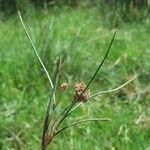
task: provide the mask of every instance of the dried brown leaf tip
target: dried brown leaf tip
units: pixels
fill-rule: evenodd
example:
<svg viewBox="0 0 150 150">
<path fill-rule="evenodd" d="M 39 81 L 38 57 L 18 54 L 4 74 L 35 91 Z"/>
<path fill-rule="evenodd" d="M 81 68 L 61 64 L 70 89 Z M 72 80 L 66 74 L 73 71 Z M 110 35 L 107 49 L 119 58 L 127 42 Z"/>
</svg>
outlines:
<svg viewBox="0 0 150 150">
<path fill-rule="evenodd" d="M 61 84 L 60 89 L 62 92 L 64 91 L 68 88 L 68 84 L 65 82 Z"/>
<path fill-rule="evenodd" d="M 84 89 L 86 89 L 86 84 L 83 82 L 80 83 L 76 83 L 74 87 L 74 98 L 78 100 L 77 101 L 81 102 L 85 102 L 89 99 L 90 95 L 89 89 L 88 91 Z"/>
</svg>

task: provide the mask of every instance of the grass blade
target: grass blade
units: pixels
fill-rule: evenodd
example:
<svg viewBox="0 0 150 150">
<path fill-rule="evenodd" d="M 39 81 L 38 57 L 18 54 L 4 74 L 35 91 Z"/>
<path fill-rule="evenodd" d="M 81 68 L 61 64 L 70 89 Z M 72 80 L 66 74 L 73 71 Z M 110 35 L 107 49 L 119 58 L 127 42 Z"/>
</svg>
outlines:
<svg viewBox="0 0 150 150">
<path fill-rule="evenodd" d="M 113 35 L 112 39 L 106 52 L 104 58 L 103 58 L 95 72 L 87 85 L 86 89 L 84 90 L 86 91 L 96 76 L 98 72 L 101 68 L 107 57 L 110 51 L 112 45 L 114 41 L 116 33 L 116 30 Z"/>
<path fill-rule="evenodd" d="M 40 63 L 46 74 L 49 81 L 50 85 L 53 90 L 54 86 L 52 82 L 51 78 L 48 72 L 41 59 L 36 49 L 30 36 L 27 30 L 21 15 L 19 11 L 18 10 L 19 17 L 24 30 L 29 41 L 38 59 Z"/>
<path fill-rule="evenodd" d="M 63 128 L 58 131 L 57 131 L 56 135 L 65 130 L 66 129 L 70 128 L 70 127 L 78 125 L 78 124 L 90 121 L 111 121 L 111 119 L 107 118 L 92 118 L 90 119 L 84 119 L 73 123 Z"/>
<path fill-rule="evenodd" d="M 132 78 L 131 79 L 120 86 L 116 88 L 105 91 L 101 91 L 97 93 L 90 96 L 90 99 L 96 96 L 100 96 L 99 95 L 108 93 L 117 91 L 118 90 L 119 90 L 134 80 L 137 76 L 135 76 Z"/>
</svg>

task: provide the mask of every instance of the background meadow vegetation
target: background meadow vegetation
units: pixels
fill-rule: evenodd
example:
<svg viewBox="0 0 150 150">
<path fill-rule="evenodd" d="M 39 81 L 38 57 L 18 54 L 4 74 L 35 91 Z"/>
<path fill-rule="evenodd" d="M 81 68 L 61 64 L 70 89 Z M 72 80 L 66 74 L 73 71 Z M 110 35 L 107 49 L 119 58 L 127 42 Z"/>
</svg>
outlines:
<svg viewBox="0 0 150 150">
<path fill-rule="evenodd" d="M 120 85 L 130 79 L 133 75 L 138 74 L 137 78 L 127 86 L 116 92 L 97 97 L 79 108 L 66 120 L 64 124 L 68 124 L 82 118 L 95 117 L 108 117 L 112 119 L 110 123 L 104 122 L 96 122 L 81 124 L 73 128 L 68 129 L 58 136 L 55 140 L 48 148 L 55 150 L 61 149 L 66 150 L 129 150 L 146 150 L 150 149 L 150 27 L 149 8 L 148 1 L 132 1 L 108 1 L 109 3 L 102 1 L 56 1 L 35 1 L 31 1 L 12 1 L 0 1 L 1 6 L 0 19 L 0 149 L 5 150 L 38 150 L 40 147 L 44 117 L 46 109 L 48 97 L 50 93 L 50 89 L 47 78 L 36 57 L 25 35 L 18 17 L 16 10 L 19 9 L 23 17 L 27 27 L 42 59 L 50 74 L 54 79 L 54 74 L 56 66 L 56 60 L 63 55 L 63 63 L 61 71 L 61 76 L 59 85 L 63 82 L 69 82 L 69 89 L 63 93 L 60 104 L 57 110 L 59 112 L 72 100 L 73 96 L 72 90 L 75 83 L 83 81 L 87 84 L 105 53 L 114 31 L 117 30 L 117 35 L 108 58 L 92 84 L 90 88 L 91 94 L 103 90 L 111 89 Z"/>
</svg>

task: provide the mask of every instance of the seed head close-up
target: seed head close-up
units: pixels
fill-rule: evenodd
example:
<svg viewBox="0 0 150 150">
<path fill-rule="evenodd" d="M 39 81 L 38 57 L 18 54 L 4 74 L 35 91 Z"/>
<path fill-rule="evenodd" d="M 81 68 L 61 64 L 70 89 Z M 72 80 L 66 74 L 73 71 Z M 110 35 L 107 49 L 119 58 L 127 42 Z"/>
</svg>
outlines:
<svg viewBox="0 0 150 150">
<path fill-rule="evenodd" d="M 65 89 L 66 91 L 69 85 L 65 82 L 63 82 L 60 87 L 61 92 L 65 91 Z"/>
<path fill-rule="evenodd" d="M 77 101 L 81 102 L 85 102 L 89 99 L 90 95 L 90 91 L 88 90 L 86 90 L 86 84 L 83 82 L 79 83 L 75 83 L 74 90 L 74 98 L 78 100 Z"/>
</svg>

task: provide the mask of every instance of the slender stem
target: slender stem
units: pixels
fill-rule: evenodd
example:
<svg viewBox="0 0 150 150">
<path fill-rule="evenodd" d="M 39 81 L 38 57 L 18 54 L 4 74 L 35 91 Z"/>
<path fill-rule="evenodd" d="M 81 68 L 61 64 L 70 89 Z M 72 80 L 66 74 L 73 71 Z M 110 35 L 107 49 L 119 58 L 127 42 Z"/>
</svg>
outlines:
<svg viewBox="0 0 150 150">
<path fill-rule="evenodd" d="M 94 74 L 87 85 L 83 93 L 81 93 L 81 95 L 86 91 L 96 76 L 98 72 L 102 66 L 106 59 L 110 51 L 112 45 L 114 41 L 116 33 L 116 30 L 114 33 L 111 41 L 108 48 L 104 57 L 100 63 Z"/>
<path fill-rule="evenodd" d="M 56 129 L 60 124 L 62 122 L 65 115 L 68 109 L 70 110 L 75 104 L 75 101 L 72 101 L 70 105 L 68 106 L 62 111 L 54 122 L 52 126 L 52 130 L 56 130 Z"/>
<path fill-rule="evenodd" d="M 50 124 L 49 119 L 50 114 L 52 103 L 51 105 L 52 101 L 51 98 L 52 100 L 53 96 L 54 90 L 52 90 L 48 103 L 47 110 L 45 115 L 44 126 L 43 125 L 42 139 L 41 146 L 42 150 L 46 150 L 45 141 L 45 136 L 48 130 L 49 122 Z"/>
<path fill-rule="evenodd" d="M 55 80 L 55 85 L 53 85 L 51 78 L 48 72 L 41 59 L 36 49 L 30 36 L 26 28 L 23 20 L 21 15 L 19 11 L 18 10 L 19 17 L 22 24 L 23 28 L 30 43 L 38 59 L 46 74 L 49 81 L 50 85 L 52 89 L 52 91 L 49 99 L 46 113 L 45 118 L 43 130 L 42 141 L 42 150 L 45 150 L 46 149 L 45 144 L 45 135 L 47 132 L 49 124 L 49 118 L 52 105 L 51 107 L 51 105 L 53 97 L 54 99 L 53 105 L 55 101 L 55 92 L 57 81 L 57 76 Z"/>
<path fill-rule="evenodd" d="M 54 107 L 54 111 L 55 110 L 59 103 L 62 95 L 62 92 L 60 92 L 56 102 Z"/>
<path fill-rule="evenodd" d="M 69 115 L 77 108 L 84 102 L 81 102 L 79 103 L 72 109 L 71 110 L 68 114 Z"/>
<path fill-rule="evenodd" d="M 52 100 L 51 100 L 53 97 L 55 93 L 58 81 L 60 70 L 61 63 L 61 59 L 60 58 L 57 64 L 57 67 L 55 75 L 54 83 L 54 87 L 50 96 L 50 99 L 48 104 L 46 113 L 45 118 L 43 130 L 42 140 L 41 147 L 42 145 L 42 150 L 45 150 L 46 149 L 45 142 L 45 136 L 48 130 L 48 129 L 50 122 L 49 118 L 51 114 L 54 110 L 55 106 L 54 108 L 55 102 L 55 100 L 52 105 Z"/>
<path fill-rule="evenodd" d="M 91 95 L 89 99 L 93 98 L 94 97 L 98 96 L 102 94 L 111 93 L 109 92 L 114 92 L 122 88 L 128 84 L 136 78 L 138 76 L 134 76 L 134 77 L 125 83 L 120 86 L 116 88 L 105 91 L 101 91 L 95 94 Z"/>
<path fill-rule="evenodd" d="M 56 72 L 55 73 L 54 86 L 55 84 L 54 89 L 54 97 L 55 95 L 55 94 L 58 82 L 60 73 L 61 65 L 62 59 L 60 58 L 57 63 Z M 56 102 L 54 98 L 53 107 L 53 111 L 55 108 Z"/>
<path fill-rule="evenodd" d="M 71 124 L 63 128 L 56 132 L 56 135 L 58 135 L 58 134 L 66 129 L 67 129 L 78 124 L 83 123 L 89 121 L 111 121 L 111 119 L 107 118 L 93 118 L 89 119 L 84 119 Z"/>
<path fill-rule="evenodd" d="M 30 36 L 27 30 L 21 15 L 19 11 L 18 10 L 19 17 L 22 24 L 23 28 L 30 43 L 38 59 L 46 74 L 49 81 L 50 85 L 53 90 L 54 86 L 52 82 L 51 78 L 48 72 L 41 59 L 36 49 Z"/>
<path fill-rule="evenodd" d="M 75 105 L 76 101 L 72 101 L 72 103 L 65 109 L 64 116 L 63 114 L 59 117 L 58 118 L 55 123 L 53 127 L 53 130 L 57 130 L 57 129 L 59 126 L 63 121 L 66 117 L 66 116 L 73 106 Z"/>
</svg>

